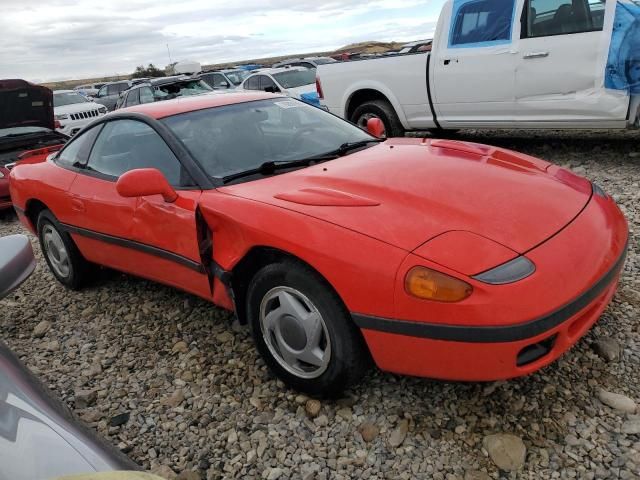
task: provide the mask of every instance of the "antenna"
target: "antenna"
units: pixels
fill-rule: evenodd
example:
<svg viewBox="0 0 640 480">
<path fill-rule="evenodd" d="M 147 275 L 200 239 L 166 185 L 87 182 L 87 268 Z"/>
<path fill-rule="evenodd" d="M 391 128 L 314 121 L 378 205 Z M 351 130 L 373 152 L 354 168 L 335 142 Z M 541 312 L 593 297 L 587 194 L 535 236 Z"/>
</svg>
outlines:
<svg viewBox="0 0 640 480">
<path fill-rule="evenodd" d="M 172 64 L 172 61 L 169 47 L 168 42 L 166 45 L 168 53 L 169 59 L 169 64 Z"/>
</svg>

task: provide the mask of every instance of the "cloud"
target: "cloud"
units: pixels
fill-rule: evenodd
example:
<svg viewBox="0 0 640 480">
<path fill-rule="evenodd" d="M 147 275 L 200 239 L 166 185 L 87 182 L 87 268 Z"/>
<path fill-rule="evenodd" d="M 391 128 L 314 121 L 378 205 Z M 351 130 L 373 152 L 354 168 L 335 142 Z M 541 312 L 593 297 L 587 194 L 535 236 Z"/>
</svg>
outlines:
<svg viewBox="0 0 640 480">
<path fill-rule="evenodd" d="M 244 2 L 231 2 L 227 0 L 186 0 L 171 2 L 152 0 L 113 0 L 106 2 L 79 0 L 48 0 L 44 6 L 40 0 L 3 0 L 0 29 L 3 33 L 3 45 L 0 51 L 0 78 L 55 79 L 81 78 L 130 73 L 138 65 L 152 62 L 161 68 L 169 62 L 167 43 L 173 60 L 193 59 L 205 64 L 271 56 L 333 49 L 355 41 L 374 40 L 407 40 L 426 37 L 433 31 L 438 9 L 443 0 L 397 0 L 393 2 L 378 0 L 333 0 L 322 3 L 316 0 L 248 0 Z"/>
</svg>

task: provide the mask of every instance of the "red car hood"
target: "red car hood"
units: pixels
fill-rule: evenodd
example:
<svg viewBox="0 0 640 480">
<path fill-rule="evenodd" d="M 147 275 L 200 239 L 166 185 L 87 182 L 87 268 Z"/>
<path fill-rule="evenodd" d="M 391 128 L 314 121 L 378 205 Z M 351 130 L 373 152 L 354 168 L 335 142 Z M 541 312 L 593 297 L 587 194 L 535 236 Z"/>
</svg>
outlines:
<svg viewBox="0 0 640 480">
<path fill-rule="evenodd" d="M 221 192 L 271 204 L 333 223 L 410 251 L 439 234 L 455 230 L 474 232 L 522 253 L 540 244 L 568 224 L 584 207 L 591 197 L 590 182 L 548 163 L 522 154 L 482 145 L 444 140 L 394 139 L 384 143 L 330 162 L 272 177 L 220 188 Z"/>
</svg>

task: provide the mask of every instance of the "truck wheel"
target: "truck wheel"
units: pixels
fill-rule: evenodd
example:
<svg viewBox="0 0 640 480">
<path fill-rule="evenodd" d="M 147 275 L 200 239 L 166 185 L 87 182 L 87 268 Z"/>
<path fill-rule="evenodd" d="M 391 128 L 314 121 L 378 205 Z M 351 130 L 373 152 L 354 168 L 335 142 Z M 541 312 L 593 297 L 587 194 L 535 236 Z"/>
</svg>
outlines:
<svg viewBox="0 0 640 480">
<path fill-rule="evenodd" d="M 73 240 L 67 232 L 63 230 L 54 215 L 48 210 L 43 210 L 39 215 L 37 221 L 37 231 L 41 249 L 50 270 L 59 282 L 71 289 L 78 290 L 85 284 L 91 266 L 84 258 L 79 251 Z"/>
<path fill-rule="evenodd" d="M 362 104 L 355 109 L 350 120 L 361 128 L 366 130 L 367 122 L 370 118 L 379 118 L 384 125 L 385 129 L 384 135 L 387 137 L 400 137 L 404 136 L 405 131 L 400 121 L 391 104 L 385 100 L 372 100 Z"/>
<path fill-rule="evenodd" d="M 361 334 L 340 300 L 321 277 L 307 266 L 295 261 L 288 260 L 266 266 L 256 273 L 250 284 L 247 297 L 247 317 L 257 349 L 271 371 L 289 386 L 312 395 L 334 397 L 359 380 L 369 365 L 370 358 Z"/>
</svg>

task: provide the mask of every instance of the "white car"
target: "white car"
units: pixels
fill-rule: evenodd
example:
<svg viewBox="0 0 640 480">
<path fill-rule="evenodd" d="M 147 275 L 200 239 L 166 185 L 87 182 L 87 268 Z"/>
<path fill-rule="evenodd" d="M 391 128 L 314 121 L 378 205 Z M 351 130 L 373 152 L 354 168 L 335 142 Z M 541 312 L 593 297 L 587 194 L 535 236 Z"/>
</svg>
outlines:
<svg viewBox="0 0 640 480">
<path fill-rule="evenodd" d="M 75 135 L 79 130 L 96 118 L 103 116 L 107 113 L 107 107 L 89 100 L 78 92 L 71 90 L 58 90 L 53 92 L 54 113 L 56 124 L 56 130 L 71 136 Z"/>
<path fill-rule="evenodd" d="M 261 69 L 244 80 L 240 88 L 246 90 L 256 90 L 274 93 L 281 93 L 287 96 L 300 99 L 315 106 L 320 106 L 315 84 L 316 75 L 314 70 L 301 67 L 288 67 L 286 68 L 271 68 Z"/>
</svg>

